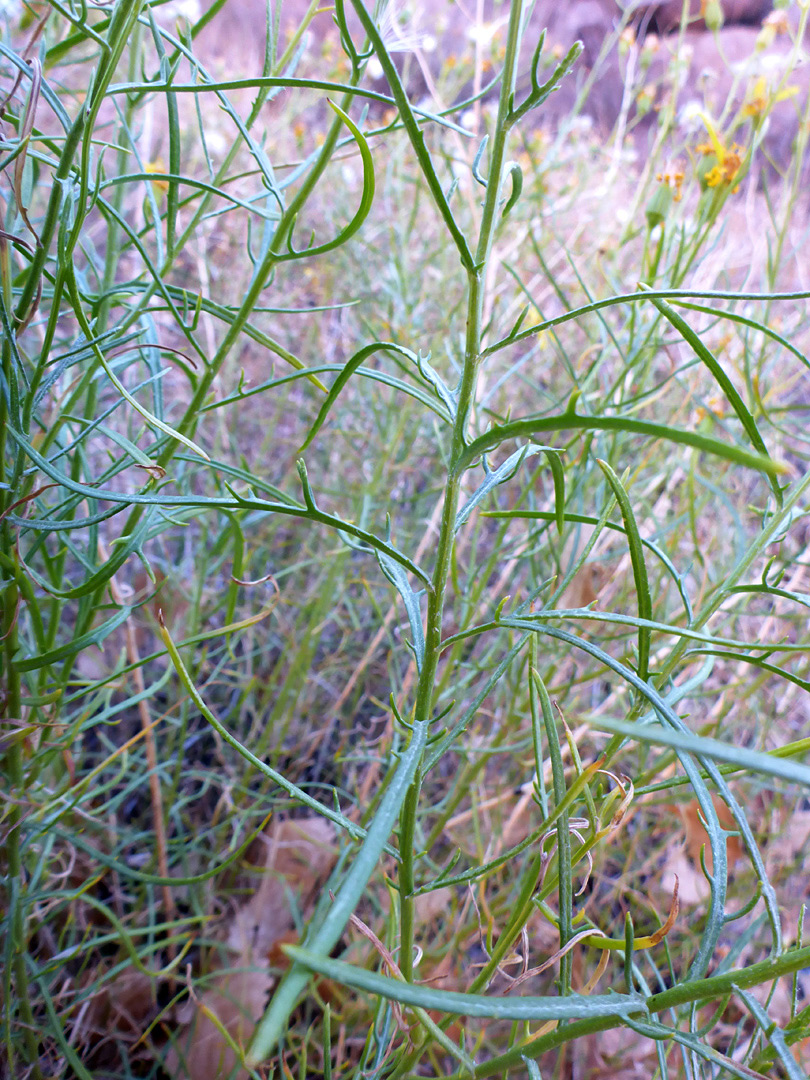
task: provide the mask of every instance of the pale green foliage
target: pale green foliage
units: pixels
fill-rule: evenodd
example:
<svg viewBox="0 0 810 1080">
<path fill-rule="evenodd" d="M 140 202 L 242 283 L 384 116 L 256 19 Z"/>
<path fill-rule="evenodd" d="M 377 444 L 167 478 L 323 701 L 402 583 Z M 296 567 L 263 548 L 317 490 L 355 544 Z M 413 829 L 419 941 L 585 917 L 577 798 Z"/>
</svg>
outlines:
<svg viewBox="0 0 810 1080">
<path fill-rule="evenodd" d="M 2 147 L 2 531 L 6 886 L 3 1055 L 11 1075 L 157 1075 L 188 983 L 204 990 L 212 945 L 205 923 L 240 894 L 235 872 L 268 813 L 305 807 L 333 821 L 343 853 L 244 1056 L 256 1071 L 285 1045 L 293 1074 L 330 1076 L 336 1023 L 348 1024 L 355 1042 L 344 1076 L 536 1074 L 543 1053 L 622 1025 L 652 1048 L 659 1076 L 751 1075 L 749 1065 L 800 1075 L 788 1047 L 808 1034 L 793 987 L 788 1016 L 775 1018 L 748 991 L 810 966 L 791 908 L 762 853 L 768 827 L 808 787 L 807 503 L 806 293 L 783 285 L 801 178 L 800 162 L 757 191 L 758 141 L 773 97 L 752 120 L 730 103 L 725 131 L 752 136 L 732 175 L 727 144 L 709 119 L 718 172 L 656 181 L 656 156 L 681 153 L 673 109 L 662 113 L 652 159 L 636 174 L 614 142 L 606 190 L 601 141 L 566 121 L 545 130 L 543 106 L 562 80 L 577 78 L 578 45 L 556 58 L 544 41 L 522 41 L 521 4 L 513 0 L 496 81 L 484 102 L 468 102 L 478 135 L 411 99 L 376 17 L 360 0 L 335 5 L 342 50 L 305 51 L 316 3 L 287 40 L 271 10 L 261 78 L 206 68 L 194 42 L 222 0 L 195 26 L 164 19 L 160 4 L 120 0 L 111 5 L 45 6 L 37 34 L 16 24 L 0 44 L 8 85 Z M 696 808 L 706 828 L 705 897 L 660 940 L 661 887 L 674 801 Z M 79 1019 L 130 968 L 161 989 L 147 1038 L 103 1060 Z M 769 256 L 740 290 L 728 255 L 743 195 L 769 211 Z M 506 989 L 544 919 L 560 955 L 523 997 Z M 694 1006 L 733 999 L 751 1020 L 731 1049 Z M 362 940 L 333 957 L 357 911 L 397 960 L 394 972 Z M 520 784 L 534 816 L 519 835 L 498 836 Z M 447 918 L 421 921 L 419 900 L 442 888 Z M 324 1021 L 314 971 L 340 985 Z M 371 90 L 365 69 L 374 55 L 391 91 Z M 430 976 L 444 957 L 456 990 L 434 988 Z M 462 81 L 446 64 L 438 88 L 453 97 Z M 587 983 L 607 950 L 600 986 Z M 730 866 L 729 829 L 742 858 Z M 293 1011 L 310 994 L 306 1020 Z"/>
</svg>

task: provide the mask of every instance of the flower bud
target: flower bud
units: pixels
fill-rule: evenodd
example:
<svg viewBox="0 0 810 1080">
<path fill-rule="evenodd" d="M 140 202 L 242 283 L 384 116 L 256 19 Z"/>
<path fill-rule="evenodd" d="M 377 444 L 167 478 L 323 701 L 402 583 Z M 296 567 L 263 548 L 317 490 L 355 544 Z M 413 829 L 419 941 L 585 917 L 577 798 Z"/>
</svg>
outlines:
<svg viewBox="0 0 810 1080">
<path fill-rule="evenodd" d="M 636 109 L 638 117 L 644 117 L 651 109 L 654 106 L 657 89 L 654 84 L 646 84 L 639 92 L 636 99 Z"/>
<path fill-rule="evenodd" d="M 644 38 L 644 43 L 639 56 L 639 66 L 644 72 L 650 66 L 655 55 L 660 52 L 661 47 L 659 38 L 654 34 L 649 34 Z"/>
<path fill-rule="evenodd" d="M 636 39 L 635 31 L 632 26 L 627 26 L 621 32 L 618 43 L 619 56 L 625 57 L 628 53 L 635 43 Z"/>
<path fill-rule="evenodd" d="M 720 0 L 706 0 L 704 12 L 704 20 L 707 27 L 710 31 L 717 31 L 721 29 L 724 23 L 724 15 L 722 5 Z"/>
<path fill-rule="evenodd" d="M 648 228 L 652 231 L 657 225 L 662 225 L 665 220 L 673 199 L 673 191 L 669 184 L 664 181 L 659 184 L 648 203 L 645 212 Z"/>
<path fill-rule="evenodd" d="M 757 35 L 755 42 L 755 52 L 762 52 L 770 48 L 774 42 L 776 37 L 776 30 L 772 25 L 764 24 Z"/>
</svg>

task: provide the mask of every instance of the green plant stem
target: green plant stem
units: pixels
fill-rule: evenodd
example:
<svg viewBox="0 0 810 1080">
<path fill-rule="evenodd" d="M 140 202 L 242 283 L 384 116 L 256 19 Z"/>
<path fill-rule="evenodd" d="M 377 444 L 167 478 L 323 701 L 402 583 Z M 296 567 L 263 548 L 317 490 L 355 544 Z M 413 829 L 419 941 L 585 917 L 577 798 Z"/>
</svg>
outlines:
<svg viewBox="0 0 810 1080">
<path fill-rule="evenodd" d="M 98 313 L 96 325 L 97 334 L 103 333 L 106 328 L 113 299 L 110 292 L 115 280 L 121 255 L 120 244 L 121 226 L 114 216 L 108 223 L 104 268 L 100 290 L 103 296 Z M 130 128 L 135 110 L 135 102 L 126 98 L 125 124 L 121 124 L 118 135 L 119 147 L 117 154 L 116 170 L 119 175 L 125 174 L 129 156 L 126 146 L 126 129 Z M 129 47 L 129 57 L 128 76 L 130 81 L 135 81 L 140 51 L 141 26 L 137 23 L 133 27 Z M 112 205 L 119 215 L 122 213 L 126 189 L 124 185 L 117 185 L 112 196 Z"/>
<path fill-rule="evenodd" d="M 484 264 L 475 265 L 467 256 L 467 246 L 448 206 L 409 103 L 374 22 L 360 0 L 352 1 L 387 74 L 419 161 L 441 213 L 460 250 L 468 275 L 468 308 L 464 364 L 457 396 L 457 412 L 453 427 L 448 474 L 444 490 L 436 559 L 427 604 L 424 657 L 416 689 L 413 716 L 413 737 L 407 753 L 369 829 L 368 837 L 339 891 L 327 922 L 306 943 L 313 952 L 327 951 L 336 942 L 373 869 L 376 848 L 382 841 L 382 829 L 391 827 L 393 815 L 401 811 L 401 886 L 401 908 L 400 959 L 412 978 L 414 853 L 413 834 L 419 790 L 415 779 L 424 754 L 442 642 L 442 616 L 453 551 L 456 518 L 459 505 L 467 424 L 473 404 L 480 359 L 485 259 L 491 248 L 498 194 L 502 180 L 503 144 L 508 134 L 503 124 L 496 137 L 478 248 L 484 256 Z M 296 964 L 281 985 L 256 1032 L 249 1055 L 251 1064 L 262 1060 L 278 1040 L 297 995 L 309 978 L 304 968 Z M 499 115 L 507 115 L 517 54 L 522 3 L 513 4 L 505 68 L 511 76 L 503 82 Z M 295 218 L 286 214 L 278 228 L 276 243 L 288 236 Z M 404 774 L 409 778 L 403 798 L 398 794 Z M 403 771 L 407 757 L 409 773 Z"/>
<path fill-rule="evenodd" d="M 416 812 L 418 804 L 421 781 L 420 772 L 418 768 L 414 781 L 406 796 L 401 817 L 399 843 L 399 847 L 402 854 L 399 872 L 400 904 L 400 969 L 405 980 L 409 982 L 413 981 L 414 967 L 414 893 L 415 887 L 414 856 Z"/>
<path fill-rule="evenodd" d="M 441 649 L 443 608 L 453 546 L 454 524 L 459 502 L 460 481 L 458 477 L 451 473 L 446 483 L 437 550 L 437 557 L 427 607 L 424 659 L 417 686 L 413 715 L 415 724 L 426 725 L 431 717 L 434 687 Z M 401 921 L 400 952 L 403 974 L 407 978 L 412 977 L 413 933 L 414 918 L 413 909 L 414 866 L 413 827 L 416 817 L 418 788 L 414 786 L 408 791 L 403 808 L 403 826 L 400 849 Z M 462 421 L 462 397 L 460 393 L 458 414 L 454 427 L 454 442 Z M 467 378 L 467 401 L 471 398 L 473 382 Z M 465 365 L 465 377 L 469 370 Z"/>
<path fill-rule="evenodd" d="M 481 357 L 482 317 L 485 289 L 485 271 L 493 240 L 500 188 L 502 184 L 508 127 L 506 123 L 513 91 L 523 3 L 515 2 L 511 7 L 498 117 L 484 207 L 474 265 L 467 265 L 468 297 L 464 364 L 457 397 L 457 411 L 453 426 L 448 473 L 444 491 L 436 560 L 427 607 L 424 658 L 417 687 L 414 720 L 419 723 L 429 723 L 442 643 L 443 610 L 453 551 L 468 423 L 473 406 Z M 400 852 L 401 918 L 400 957 L 403 975 L 409 981 L 412 977 L 413 934 L 414 920 L 414 827 L 419 789 L 415 784 L 405 798 Z M 440 201 L 440 213 L 447 219 Z M 355 0 L 358 11 L 363 5 Z M 384 53 L 377 52 L 382 63 Z M 417 139 L 415 149 L 422 147 Z"/>
<path fill-rule="evenodd" d="M 97 118 L 118 63 L 129 41 L 146 0 L 121 0 L 113 10 L 106 42 L 106 48 L 102 50 L 99 64 L 95 71 L 87 102 L 82 109 L 86 120 L 82 132 L 84 139 L 82 149 L 77 202 L 79 209 L 67 243 L 66 256 L 70 257 L 78 242 L 87 212 L 91 175 L 90 159 L 93 148 L 93 136 Z"/>
<path fill-rule="evenodd" d="M 11 798 L 8 809 L 5 836 L 7 874 L 5 891 L 9 922 L 11 963 L 3 978 L 4 1020 L 3 1025 L 9 1069 L 13 1069 L 14 1055 L 12 1031 L 12 1015 L 16 1003 L 22 1022 L 25 1052 L 35 1080 L 41 1080 L 36 1026 L 30 1000 L 26 962 L 28 937 L 25 913 L 25 880 L 20 839 L 20 829 L 23 815 L 21 802 L 25 791 L 25 777 L 22 741 L 14 736 L 15 726 L 22 724 L 22 699 L 20 675 L 13 662 L 18 648 L 18 620 L 21 598 L 17 581 L 21 578 L 15 533 L 6 519 L 0 523 L 0 549 L 7 557 L 2 564 L 2 610 L 0 614 L 0 628 L 2 647 L 3 690 L 0 694 L 0 710 L 4 731 L 11 736 L 5 763 Z M 9 337 L 4 335 L 2 345 L 2 369 L 6 392 L 0 394 L 0 450 L 5 451 L 5 431 L 7 422 L 19 422 L 20 413 L 17 386 L 17 372 Z M 7 317 L 11 310 L 12 288 L 9 246 L 4 239 L 0 248 L 0 300 Z M 4 514 L 15 498 L 13 480 L 11 485 L 4 482 L 0 491 L 0 505 Z M 22 454 L 17 451 L 13 468 L 13 478 L 19 474 Z M 5 482 L 6 458 L 3 452 L 0 467 Z"/>
<path fill-rule="evenodd" d="M 27 1062 L 35 1080 L 41 1080 L 37 1028 L 30 1000 L 26 963 L 28 938 L 24 908 L 25 879 L 20 846 L 21 804 L 25 789 L 25 783 L 22 740 L 13 738 L 6 754 L 6 765 L 11 797 L 7 818 L 5 846 L 8 870 L 7 902 L 11 917 L 13 993 L 7 976 L 4 996 L 6 1017 L 4 1026 L 12 1067 L 13 1055 L 11 1039 L 11 1013 L 16 1003 L 21 1018 Z M 14 725 L 21 722 L 21 695 L 20 678 L 12 662 L 17 646 L 16 626 L 18 599 L 16 584 L 12 581 L 4 589 L 2 627 L 6 675 L 3 714 L 8 731 L 13 733 Z M 3 526 L 4 540 L 8 542 L 8 527 Z"/>
</svg>

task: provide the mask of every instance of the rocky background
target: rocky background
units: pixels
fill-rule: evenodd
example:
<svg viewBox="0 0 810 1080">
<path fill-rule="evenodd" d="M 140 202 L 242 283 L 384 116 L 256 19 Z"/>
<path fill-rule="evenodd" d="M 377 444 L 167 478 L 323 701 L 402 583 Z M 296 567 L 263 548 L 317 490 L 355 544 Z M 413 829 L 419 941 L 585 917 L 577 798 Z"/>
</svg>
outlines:
<svg viewBox="0 0 810 1080">
<path fill-rule="evenodd" d="M 699 127 L 695 114 L 704 109 L 716 116 L 726 102 L 747 99 L 758 85 L 771 93 L 780 82 L 799 20 L 798 3 L 776 7 L 770 0 L 689 0 L 689 18 L 683 19 L 683 0 L 621 4 L 614 0 L 537 0 L 531 19 L 529 41 L 547 27 L 547 55 L 558 54 L 580 39 L 585 49 L 576 71 L 544 107 L 540 123 L 556 125 L 576 115 L 606 134 L 620 122 L 642 152 L 656 130 L 655 118 L 666 104 L 673 105 L 677 125 Z M 412 94 L 428 97 L 443 60 L 450 55 L 469 60 L 496 57 L 508 16 L 507 3 L 480 0 L 476 8 L 459 0 L 412 0 L 410 4 L 396 3 L 397 16 L 389 35 L 402 38 L 402 61 Z M 261 69 L 266 0 L 230 0 L 200 38 L 203 55 L 221 67 L 247 75 Z M 767 122 L 765 152 L 775 166 L 786 165 L 807 104 L 808 70 L 800 66 L 790 77 L 788 91 Z M 314 18 L 309 33 L 309 52 L 315 60 L 325 47 L 339 48 L 336 29 L 327 6 Z M 306 0 L 281 0 L 281 26 L 291 34 L 306 9 Z"/>
</svg>

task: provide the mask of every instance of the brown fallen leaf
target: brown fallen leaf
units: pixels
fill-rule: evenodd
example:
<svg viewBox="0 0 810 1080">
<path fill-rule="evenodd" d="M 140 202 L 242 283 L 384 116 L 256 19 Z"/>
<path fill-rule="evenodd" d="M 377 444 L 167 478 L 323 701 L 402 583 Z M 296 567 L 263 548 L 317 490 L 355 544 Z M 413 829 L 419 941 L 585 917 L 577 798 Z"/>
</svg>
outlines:
<svg viewBox="0 0 810 1080">
<path fill-rule="evenodd" d="M 709 886 L 701 866 L 701 850 L 704 850 L 704 857 L 707 869 L 711 873 L 713 864 L 708 835 L 701 817 L 698 803 L 694 799 L 687 803 L 668 808 L 678 814 L 683 826 L 681 837 L 674 837 L 669 845 L 666 859 L 663 865 L 660 883 L 663 892 L 671 893 L 676 876 L 680 883 L 680 900 L 686 907 L 704 901 L 709 894 Z M 737 826 L 726 804 L 719 798 L 713 796 L 713 802 L 722 829 L 732 832 L 736 830 Z M 726 841 L 729 870 L 733 869 L 737 861 L 744 856 L 744 846 L 739 836 L 729 836 Z"/>
<path fill-rule="evenodd" d="M 655 1070 L 656 1055 L 655 1044 L 649 1039 L 626 1028 L 616 1028 L 575 1040 L 571 1048 L 570 1074 L 574 1080 L 639 1080 L 652 1076 Z"/>
<path fill-rule="evenodd" d="M 796 810 L 788 815 L 784 815 L 782 820 L 772 832 L 765 851 L 767 868 L 771 874 L 785 868 L 792 868 L 799 857 L 803 864 L 805 855 L 810 849 L 810 810 Z"/>
<path fill-rule="evenodd" d="M 434 924 L 439 917 L 450 915 L 454 894 L 452 889 L 448 887 L 441 887 L 420 895 L 416 899 L 414 903 L 417 925 Z"/>
<path fill-rule="evenodd" d="M 268 967 L 253 971 L 233 972 L 217 976 L 214 986 L 187 1006 L 181 1015 L 185 1023 L 166 1059 L 165 1068 L 169 1075 L 179 1080 L 240 1080 L 250 1075 L 241 1063 L 256 1022 L 263 1013 L 273 983 Z"/>
<path fill-rule="evenodd" d="M 660 888 L 663 893 L 671 893 L 677 879 L 679 886 L 679 900 L 685 906 L 693 906 L 702 902 L 708 897 L 710 890 L 709 884 L 699 864 L 692 861 L 687 854 L 683 844 L 670 844 L 660 879 Z"/>
<path fill-rule="evenodd" d="M 696 866 L 700 866 L 700 849 L 705 845 L 705 860 L 707 868 L 711 874 L 713 864 L 708 835 L 700 815 L 699 805 L 695 799 L 688 803 L 679 805 L 678 812 L 684 824 L 686 847 L 687 853 Z M 715 796 L 713 801 L 719 822 L 723 829 L 730 832 L 737 830 L 737 825 L 729 809 L 721 799 Z M 727 855 L 729 868 L 733 868 L 738 859 L 744 856 L 744 848 L 740 836 L 732 836 L 727 839 Z"/>
<path fill-rule="evenodd" d="M 141 1036 L 157 1013 L 155 980 L 150 975 L 131 968 L 125 970 L 110 980 L 102 983 L 100 991 L 90 999 L 86 1008 L 79 1011 L 70 1038 L 80 1049 L 83 1061 L 98 1069 L 115 1060 L 117 1039 L 129 1045 L 131 1058 Z M 99 972 L 93 972 L 94 977 L 98 977 Z"/>
<path fill-rule="evenodd" d="M 179 1015 L 180 1026 L 164 1067 L 173 1080 L 242 1080 L 250 1074 L 241 1064 L 256 1023 L 264 1011 L 273 982 L 270 965 L 279 943 L 296 937 L 290 897 L 295 895 L 298 907 L 304 911 L 312 902 L 337 857 L 333 827 L 321 817 L 274 822 L 263 839 L 266 849 L 262 880 L 253 897 L 232 916 L 225 944 L 230 957 L 230 968 L 217 974 L 202 995 L 194 995 Z"/>
</svg>

